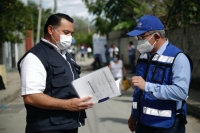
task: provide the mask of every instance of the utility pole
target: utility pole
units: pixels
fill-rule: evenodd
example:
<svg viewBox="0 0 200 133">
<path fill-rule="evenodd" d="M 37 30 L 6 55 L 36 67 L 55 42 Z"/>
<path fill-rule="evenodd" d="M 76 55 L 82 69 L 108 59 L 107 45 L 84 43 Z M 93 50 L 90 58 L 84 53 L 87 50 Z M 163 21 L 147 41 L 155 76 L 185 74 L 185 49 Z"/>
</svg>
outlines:
<svg viewBox="0 0 200 133">
<path fill-rule="evenodd" d="M 34 43 L 38 43 L 40 39 L 40 32 L 41 22 L 42 8 L 42 0 L 40 0 L 40 4 L 38 8 L 39 12 L 38 14 L 38 18 L 37 31 L 37 35 L 36 42 Z"/>
<path fill-rule="evenodd" d="M 57 0 L 54 0 L 54 13 L 56 13 L 57 7 Z"/>
</svg>

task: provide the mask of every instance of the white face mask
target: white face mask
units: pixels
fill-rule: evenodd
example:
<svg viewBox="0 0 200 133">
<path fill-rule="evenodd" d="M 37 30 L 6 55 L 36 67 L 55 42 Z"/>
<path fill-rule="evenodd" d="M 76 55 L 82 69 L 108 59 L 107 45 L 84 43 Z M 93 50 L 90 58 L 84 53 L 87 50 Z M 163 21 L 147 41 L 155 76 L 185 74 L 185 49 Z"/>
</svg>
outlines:
<svg viewBox="0 0 200 133">
<path fill-rule="evenodd" d="M 137 49 L 141 54 L 148 52 L 151 52 L 154 47 L 154 44 L 155 46 L 156 40 L 152 46 L 149 42 L 149 40 L 154 36 L 155 32 L 148 40 L 138 40 Z"/>
<path fill-rule="evenodd" d="M 55 41 L 57 45 L 57 46 L 60 50 L 64 50 L 71 46 L 72 40 L 72 36 L 62 35 L 61 33 L 61 35 L 56 31 L 58 30 L 54 30 L 60 35 L 60 42 L 57 42 L 51 34 L 52 37 Z"/>
</svg>

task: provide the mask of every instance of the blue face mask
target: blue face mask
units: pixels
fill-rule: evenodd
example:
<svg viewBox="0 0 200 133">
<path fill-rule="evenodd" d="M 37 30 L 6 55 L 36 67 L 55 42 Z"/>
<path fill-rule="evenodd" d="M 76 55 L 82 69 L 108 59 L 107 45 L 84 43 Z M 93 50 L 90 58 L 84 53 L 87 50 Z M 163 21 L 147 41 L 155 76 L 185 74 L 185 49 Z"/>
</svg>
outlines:
<svg viewBox="0 0 200 133">
<path fill-rule="evenodd" d="M 113 60 L 115 62 L 119 59 L 115 57 L 111 60 Z"/>
</svg>

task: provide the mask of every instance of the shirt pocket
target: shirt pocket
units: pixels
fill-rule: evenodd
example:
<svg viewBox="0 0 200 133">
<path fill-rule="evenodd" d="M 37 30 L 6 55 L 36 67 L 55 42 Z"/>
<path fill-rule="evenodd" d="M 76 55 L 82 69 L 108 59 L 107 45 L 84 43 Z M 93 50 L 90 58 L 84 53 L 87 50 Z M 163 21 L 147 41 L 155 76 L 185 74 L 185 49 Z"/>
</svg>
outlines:
<svg viewBox="0 0 200 133">
<path fill-rule="evenodd" d="M 77 120 L 79 116 L 79 112 L 75 111 L 74 112 L 66 110 L 51 110 L 50 113 L 50 121 L 52 125 L 59 125 L 57 126 L 62 125 L 66 124 L 64 125 L 67 126 L 71 126 L 70 124 L 75 121 L 77 121 Z"/>
<path fill-rule="evenodd" d="M 68 124 L 72 122 L 73 121 L 73 117 L 74 117 L 70 111 L 64 110 L 52 110 L 50 114 L 50 120 L 51 124 L 55 125 L 59 125 Z"/>
<path fill-rule="evenodd" d="M 71 80 L 66 76 L 62 76 L 64 77 L 55 78 L 51 80 L 52 88 L 52 96 L 56 98 L 65 99 L 67 99 L 71 97 L 71 90 L 72 92 L 71 88 L 72 90 Z"/>
<path fill-rule="evenodd" d="M 160 84 L 162 84 L 164 79 L 165 73 L 165 68 L 163 67 L 155 67 L 153 71 L 152 82 Z"/>
<path fill-rule="evenodd" d="M 63 63 L 59 62 L 50 62 L 50 64 L 53 70 L 53 74 L 55 75 L 64 74 L 65 72 L 65 70 L 63 66 Z"/>
</svg>

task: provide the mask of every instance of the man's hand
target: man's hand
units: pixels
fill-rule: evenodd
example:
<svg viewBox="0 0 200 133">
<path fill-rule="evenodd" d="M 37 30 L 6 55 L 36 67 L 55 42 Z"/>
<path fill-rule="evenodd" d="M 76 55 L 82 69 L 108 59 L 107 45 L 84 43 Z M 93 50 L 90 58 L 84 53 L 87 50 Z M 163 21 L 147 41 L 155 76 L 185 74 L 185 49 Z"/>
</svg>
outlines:
<svg viewBox="0 0 200 133">
<path fill-rule="evenodd" d="M 131 115 L 128 121 L 128 124 L 129 128 L 132 132 L 136 131 L 136 122 L 133 117 L 132 115 Z"/>
<path fill-rule="evenodd" d="M 135 86 L 139 87 L 143 92 L 145 88 L 145 83 L 146 83 L 144 79 L 140 76 L 133 76 L 131 80 L 131 81 L 132 86 L 136 87 Z"/>
<path fill-rule="evenodd" d="M 39 108 L 46 109 L 61 110 L 78 111 L 87 109 L 92 107 L 95 104 L 92 102 L 88 102 L 86 101 L 92 98 L 92 96 L 88 96 L 83 98 L 78 99 L 80 98 L 64 99 L 60 99 L 51 97 L 48 95 L 41 93 L 37 93 L 39 94 L 32 94 L 23 96 L 24 100 L 25 103 Z"/>
<path fill-rule="evenodd" d="M 88 97 L 80 98 L 82 99 L 74 98 L 67 100 L 68 104 L 67 102 L 67 108 L 66 106 L 67 110 L 72 111 L 79 111 L 87 109 L 92 108 L 92 107 L 94 104 L 94 102 L 85 102 L 93 97 L 90 96 L 86 96 Z"/>
</svg>

